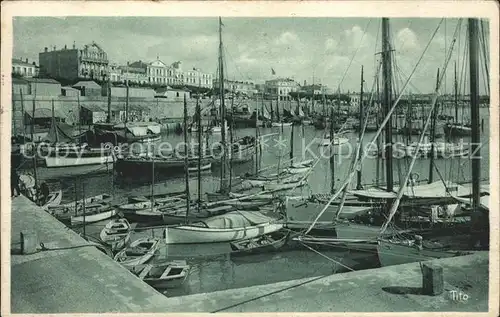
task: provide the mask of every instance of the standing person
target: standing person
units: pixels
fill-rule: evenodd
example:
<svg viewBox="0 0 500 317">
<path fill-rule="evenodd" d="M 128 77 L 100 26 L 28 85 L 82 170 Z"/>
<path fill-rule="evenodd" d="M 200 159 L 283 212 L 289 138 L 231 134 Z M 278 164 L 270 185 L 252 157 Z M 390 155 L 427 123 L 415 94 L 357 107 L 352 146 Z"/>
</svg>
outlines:
<svg viewBox="0 0 500 317">
<path fill-rule="evenodd" d="M 19 175 L 15 167 L 12 167 L 11 170 L 11 197 L 16 197 L 20 195 L 21 191 L 20 192 L 19 181 Z"/>
</svg>

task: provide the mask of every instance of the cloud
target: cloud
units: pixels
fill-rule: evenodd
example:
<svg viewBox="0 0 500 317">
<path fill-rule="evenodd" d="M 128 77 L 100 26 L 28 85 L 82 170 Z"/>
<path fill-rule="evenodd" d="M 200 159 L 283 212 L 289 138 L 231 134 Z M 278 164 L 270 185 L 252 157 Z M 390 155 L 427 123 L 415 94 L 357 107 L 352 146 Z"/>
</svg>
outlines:
<svg viewBox="0 0 500 317">
<path fill-rule="evenodd" d="M 283 33 L 276 39 L 275 44 L 280 45 L 288 46 L 296 44 L 299 40 L 298 36 L 294 33 L 287 31 Z"/>
<path fill-rule="evenodd" d="M 324 44 L 325 48 L 325 53 L 327 54 L 332 53 L 336 51 L 338 46 L 338 42 L 334 39 L 332 38 L 328 38 L 325 42 Z"/>
<path fill-rule="evenodd" d="M 396 50 L 401 52 L 402 53 L 410 53 L 414 52 L 420 48 L 418 47 L 420 47 L 418 38 L 414 31 L 408 28 L 404 28 L 397 32 L 395 40 L 395 48 Z"/>
</svg>

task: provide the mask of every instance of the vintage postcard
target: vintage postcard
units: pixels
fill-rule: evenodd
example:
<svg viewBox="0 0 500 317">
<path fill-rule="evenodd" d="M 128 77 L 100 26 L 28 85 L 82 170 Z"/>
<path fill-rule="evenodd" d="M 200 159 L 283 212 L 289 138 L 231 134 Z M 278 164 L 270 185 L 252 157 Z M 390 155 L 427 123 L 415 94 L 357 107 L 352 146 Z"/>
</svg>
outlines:
<svg viewBox="0 0 500 317">
<path fill-rule="evenodd" d="M 499 7 L 493 2 L 384 1 L 328 2 L 164 2 L 22 1 L 2 3 L 2 72 L 1 133 L 2 315 L 18 314 L 155 313 L 390 313 L 459 313 L 498 316 L 499 70 Z"/>
</svg>

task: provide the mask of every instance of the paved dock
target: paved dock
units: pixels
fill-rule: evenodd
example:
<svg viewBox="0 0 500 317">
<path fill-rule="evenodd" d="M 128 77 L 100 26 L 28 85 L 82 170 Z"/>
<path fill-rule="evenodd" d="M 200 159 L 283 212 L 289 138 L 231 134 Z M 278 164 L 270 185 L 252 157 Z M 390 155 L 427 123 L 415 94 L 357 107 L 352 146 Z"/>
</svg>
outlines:
<svg viewBox="0 0 500 317">
<path fill-rule="evenodd" d="M 185 311 L 186 307 L 193 312 L 346 312 L 455 311 L 488 312 L 488 252 L 479 252 L 475 254 L 454 258 L 435 260 L 431 261 L 442 266 L 444 271 L 445 289 L 443 295 L 433 296 L 421 295 L 422 276 L 419 264 L 415 263 L 305 279 L 245 288 L 168 299 L 170 311 Z"/>
<path fill-rule="evenodd" d="M 78 247 L 90 244 L 78 235 L 23 196 L 14 198 L 12 203 L 11 280 L 11 313 L 91 313 L 114 312 L 166 312 L 166 298 L 106 255 L 94 247 Z M 16 254 L 20 247 L 20 231 L 35 232 L 39 241 L 47 248 L 61 250 L 44 251 L 29 255 Z"/>
<path fill-rule="evenodd" d="M 11 277 L 11 312 L 16 313 L 82 313 L 115 312 L 284 312 L 292 311 L 305 312 L 446 311 L 457 311 L 486 312 L 488 308 L 488 252 L 482 252 L 460 257 L 431 261 L 442 266 L 444 271 L 445 291 L 441 296 L 420 295 L 422 280 L 420 265 L 416 263 L 325 276 L 209 293 L 167 298 L 151 288 L 95 247 L 78 247 L 89 243 L 22 196 L 13 199 L 12 210 Z M 51 251 L 44 251 L 29 255 L 15 254 L 19 244 L 21 231 L 35 231 L 39 240 L 48 248 L 71 248 Z"/>
</svg>

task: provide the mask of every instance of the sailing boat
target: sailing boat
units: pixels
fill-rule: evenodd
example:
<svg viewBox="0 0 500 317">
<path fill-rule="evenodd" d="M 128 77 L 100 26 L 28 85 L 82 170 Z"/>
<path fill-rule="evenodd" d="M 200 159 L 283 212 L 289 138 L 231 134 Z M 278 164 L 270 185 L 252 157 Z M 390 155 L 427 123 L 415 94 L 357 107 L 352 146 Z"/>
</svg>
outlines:
<svg viewBox="0 0 500 317">
<path fill-rule="evenodd" d="M 472 145 L 471 171 L 472 175 L 472 213 L 471 226 L 466 228 L 462 234 L 455 233 L 452 237 L 436 237 L 436 232 L 431 232 L 432 236 L 419 235 L 409 238 L 391 235 L 384 235 L 385 230 L 389 224 L 397 209 L 403 188 L 401 188 L 391 210 L 388 218 L 382 227 L 381 233 L 378 243 L 378 253 L 381 265 L 385 266 L 420 261 L 436 258 L 452 257 L 461 254 L 463 249 L 470 250 L 471 243 L 486 248 L 488 244 L 488 222 L 489 204 L 480 197 L 480 168 L 481 158 L 479 154 L 480 133 L 479 128 L 479 69 L 478 54 L 479 47 L 477 31 L 478 19 L 469 18 L 468 25 L 470 76 L 470 93 Z"/>
<path fill-rule="evenodd" d="M 443 127 L 446 136 L 470 136 L 472 131 L 471 124 L 467 124 L 463 122 L 463 115 L 462 117 L 462 121 L 460 124 L 458 121 L 458 89 L 456 69 L 456 65 L 455 63 L 454 74 L 454 93 L 455 97 L 454 99 L 455 113 L 454 122 L 447 122 Z"/>
<path fill-rule="evenodd" d="M 83 165 L 112 164 L 114 160 L 112 153 L 109 149 L 97 148 L 91 148 L 85 143 L 74 143 L 75 140 L 80 141 L 83 135 L 80 130 L 79 136 L 70 136 L 60 129 L 55 119 L 54 112 L 54 102 L 52 99 L 52 122 L 50 130 L 47 137 L 48 142 L 41 148 L 44 153 L 45 166 L 49 168 L 60 167 L 70 167 Z M 78 124 L 79 130 L 81 126 L 81 121 Z M 78 107 L 80 110 L 80 104 L 78 99 Z"/>
</svg>

